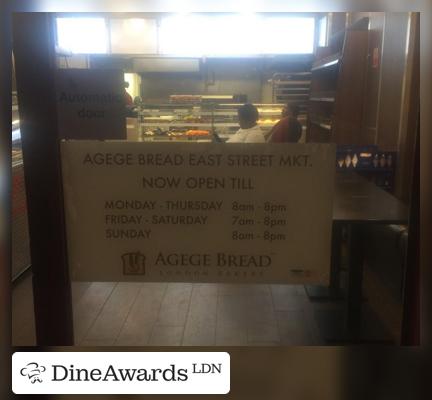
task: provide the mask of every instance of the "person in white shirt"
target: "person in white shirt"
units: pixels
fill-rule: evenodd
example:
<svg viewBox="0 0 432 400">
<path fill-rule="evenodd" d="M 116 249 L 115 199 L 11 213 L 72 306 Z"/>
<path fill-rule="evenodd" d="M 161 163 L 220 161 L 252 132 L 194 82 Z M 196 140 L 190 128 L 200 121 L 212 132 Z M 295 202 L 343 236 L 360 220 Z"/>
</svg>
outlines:
<svg viewBox="0 0 432 400">
<path fill-rule="evenodd" d="M 238 109 L 238 116 L 240 128 L 227 142 L 232 143 L 265 143 L 265 137 L 257 122 L 259 115 L 257 108 L 251 104 L 245 104 Z"/>
</svg>

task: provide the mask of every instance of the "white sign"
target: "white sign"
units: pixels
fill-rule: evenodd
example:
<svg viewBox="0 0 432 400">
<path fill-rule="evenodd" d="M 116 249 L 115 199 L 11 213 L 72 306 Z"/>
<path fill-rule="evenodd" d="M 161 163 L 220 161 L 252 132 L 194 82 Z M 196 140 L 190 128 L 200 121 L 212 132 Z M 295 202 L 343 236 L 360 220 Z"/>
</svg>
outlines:
<svg viewBox="0 0 432 400">
<path fill-rule="evenodd" d="M 15 352 L 12 357 L 12 389 L 15 394 L 227 394 L 230 389 L 230 355 L 225 352 Z"/>
<path fill-rule="evenodd" d="M 124 97 L 124 72 L 119 70 L 85 69 L 58 69 L 56 73 L 56 83 L 57 109 L 59 136 L 66 139 L 126 139 L 126 105 Z"/>
<path fill-rule="evenodd" d="M 335 146 L 328 144 L 275 144 L 163 143 L 68 141 L 61 143 L 69 262 L 72 280 L 101 281 L 155 281 L 269 283 L 328 283 L 329 278 L 333 195 L 335 164 Z"/>
</svg>

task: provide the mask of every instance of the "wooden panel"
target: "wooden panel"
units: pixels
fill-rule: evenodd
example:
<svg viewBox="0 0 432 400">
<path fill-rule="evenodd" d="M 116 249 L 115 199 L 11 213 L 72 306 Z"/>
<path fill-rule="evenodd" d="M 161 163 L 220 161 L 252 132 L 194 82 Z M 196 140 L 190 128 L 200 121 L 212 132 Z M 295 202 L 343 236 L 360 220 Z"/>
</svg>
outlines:
<svg viewBox="0 0 432 400">
<path fill-rule="evenodd" d="M 333 141 L 339 144 L 363 144 L 360 134 L 360 129 L 362 121 L 363 105 L 363 95 L 365 71 L 365 66 L 367 54 L 367 43 L 368 31 L 347 31 L 344 47 L 337 90 L 335 109 L 335 117 L 333 125 Z"/>
<path fill-rule="evenodd" d="M 412 171 L 412 181 L 410 201 L 410 222 L 408 234 L 408 239 L 406 265 L 405 287 L 401 335 L 401 345 L 413 345 L 417 346 L 425 343 L 425 334 L 422 330 L 422 325 L 425 320 L 420 313 L 428 313 L 429 309 L 421 308 L 422 303 L 422 291 L 424 287 L 421 283 L 421 278 L 427 278 L 421 273 L 426 270 L 425 265 L 430 265 L 425 263 L 422 270 L 420 261 L 424 255 L 420 251 L 420 213 L 419 204 L 421 203 L 420 196 L 420 176 L 421 172 L 420 155 L 420 120 L 418 122 L 415 139 L 414 167 Z M 431 221 L 424 211 L 424 207 L 422 207 L 422 221 Z M 429 196 L 422 205 L 427 204 L 431 204 Z M 431 226 L 427 222 L 423 226 Z M 427 233 L 423 230 L 422 234 Z M 431 178 L 430 174 L 427 178 Z"/>
<path fill-rule="evenodd" d="M 334 63 L 326 64 L 318 59 L 314 65 L 323 66 L 313 71 L 312 76 L 307 137 L 307 142 L 334 142 L 338 144 L 368 144 L 368 140 L 364 139 L 361 134 L 361 129 L 363 114 L 363 98 L 366 67 L 368 39 L 367 19 L 360 19 L 361 26 L 357 26 L 338 33 L 335 37 L 332 49 L 337 52 L 330 58 Z M 335 45 L 343 42 L 343 48 Z"/>
<path fill-rule="evenodd" d="M 369 13 L 370 23 L 369 31 L 368 50 L 367 73 L 366 71 L 364 98 L 364 105 L 362 127 L 362 137 L 365 144 L 376 144 L 378 110 L 379 90 L 381 71 L 381 60 L 383 39 L 384 21 L 384 13 Z M 378 53 L 378 64 L 374 66 L 373 59 L 373 55 L 374 51 Z"/>
<path fill-rule="evenodd" d="M 401 116 L 399 146 L 399 162 L 397 167 L 396 184 L 396 196 L 408 204 L 411 191 L 412 172 L 414 167 L 414 160 L 416 133 L 418 128 L 420 107 L 420 99 L 419 95 L 420 87 L 420 63 L 419 44 L 420 40 L 419 23 L 419 13 L 412 13 L 410 17 L 410 31 L 407 63 L 404 80 L 403 101 L 401 112 Z"/>
<path fill-rule="evenodd" d="M 396 151 L 398 147 L 399 133 L 399 125 L 401 108 L 403 76 L 405 67 L 406 57 L 406 46 L 408 15 L 407 13 L 386 13 L 385 22 L 384 43 L 382 59 L 381 89 L 380 91 L 377 144 L 380 149 L 390 151 Z"/>
<path fill-rule="evenodd" d="M 55 64 L 54 53 L 55 37 L 51 16 L 46 13 L 14 13 L 13 18 L 13 48 L 15 61 L 23 156 L 27 202 L 31 258 L 34 276 L 33 283 L 37 344 L 42 346 L 73 345 L 73 321 L 71 292 L 67 259 L 61 177 L 57 118 L 55 98 L 55 86 L 53 70 Z"/>
</svg>

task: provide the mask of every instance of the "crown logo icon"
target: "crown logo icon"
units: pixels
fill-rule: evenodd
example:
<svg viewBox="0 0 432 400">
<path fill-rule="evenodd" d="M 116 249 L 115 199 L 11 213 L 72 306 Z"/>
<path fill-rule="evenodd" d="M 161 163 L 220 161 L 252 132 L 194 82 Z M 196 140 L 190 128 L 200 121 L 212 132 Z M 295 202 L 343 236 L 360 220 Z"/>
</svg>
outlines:
<svg viewBox="0 0 432 400">
<path fill-rule="evenodd" d="M 121 254 L 121 258 L 123 267 L 123 275 L 145 275 L 145 267 L 146 257 L 140 252 L 131 252 L 127 253 Z"/>
</svg>

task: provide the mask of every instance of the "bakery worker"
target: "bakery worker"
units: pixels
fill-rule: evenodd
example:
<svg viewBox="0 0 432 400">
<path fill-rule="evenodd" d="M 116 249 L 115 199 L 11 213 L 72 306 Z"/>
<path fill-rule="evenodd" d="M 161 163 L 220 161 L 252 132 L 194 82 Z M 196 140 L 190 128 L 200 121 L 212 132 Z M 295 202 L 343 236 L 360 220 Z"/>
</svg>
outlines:
<svg viewBox="0 0 432 400">
<path fill-rule="evenodd" d="M 280 121 L 274 125 L 270 132 L 268 136 L 268 142 L 279 143 L 286 142 L 290 143 L 294 143 L 298 142 L 301 137 L 302 133 L 302 127 L 300 123 L 297 118 L 299 113 L 299 107 L 295 104 L 287 104 L 284 108 L 282 112 L 282 117 Z"/>
<path fill-rule="evenodd" d="M 129 82 L 125 81 L 124 82 L 124 102 L 126 105 L 127 106 L 133 106 L 134 104 L 132 97 L 128 92 L 127 89 L 129 86 Z"/>
<path fill-rule="evenodd" d="M 238 116 L 240 128 L 227 142 L 232 143 L 238 142 L 239 143 L 264 143 L 265 139 L 264 135 L 257 122 L 259 115 L 257 108 L 251 104 L 245 104 L 238 108 Z"/>
<path fill-rule="evenodd" d="M 134 109 L 135 105 L 131 95 L 128 93 L 127 89 L 129 86 L 129 84 L 126 80 L 124 83 L 124 101 L 126 117 L 130 117 L 135 118 L 138 116 L 136 111 Z"/>
</svg>

